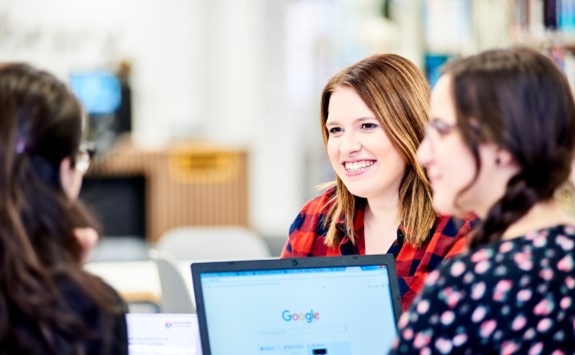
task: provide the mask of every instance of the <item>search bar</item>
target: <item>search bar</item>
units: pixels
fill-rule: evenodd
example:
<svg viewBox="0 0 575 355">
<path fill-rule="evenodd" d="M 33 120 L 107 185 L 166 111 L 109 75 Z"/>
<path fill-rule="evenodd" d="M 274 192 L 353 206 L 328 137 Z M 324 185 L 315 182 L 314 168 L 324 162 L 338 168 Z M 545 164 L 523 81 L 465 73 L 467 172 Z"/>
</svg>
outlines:
<svg viewBox="0 0 575 355">
<path fill-rule="evenodd" d="M 290 327 L 271 329 L 267 329 L 259 331 L 259 336 L 270 336 L 289 335 L 316 334 L 318 333 L 323 334 L 344 333 L 348 331 L 348 327 L 344 325 L 325 325 L 321 326 L 315 325 L 301 324 L 301 326 L 294 327 Z"/>
</svg>

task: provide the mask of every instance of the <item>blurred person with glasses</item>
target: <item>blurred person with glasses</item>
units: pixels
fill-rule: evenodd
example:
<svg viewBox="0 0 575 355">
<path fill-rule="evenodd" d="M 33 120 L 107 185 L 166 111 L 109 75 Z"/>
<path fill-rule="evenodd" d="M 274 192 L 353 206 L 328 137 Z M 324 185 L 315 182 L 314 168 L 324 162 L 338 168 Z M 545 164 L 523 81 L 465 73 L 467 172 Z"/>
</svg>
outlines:
<svg viewBox="0 0 575 355">
<path fill-rule="evenodd" d="M 444 263 L 427 277 L 424 290 L 398 322 L 399 337 L 391 354 L 432 354 L 574 354 L 575 347 L 575 220 L 566 214 L 555 198 L 555 194 L 569 180 L 575 146 L 575 103 L 567 79 L 554 62 L 535 49 L 515 47 L 488 51 L 451 62 L 445 66 L 432 94 L 430 108 L 432 124 L 418 150 L 419 161 L 426 169 L 433 188 L 433 205 L 439 212 L 461 215 L 474 212 L 482 221 L 471 234 L 469 251 Z"/>
<path fill-rule="evenodd" d="M 83 174 L 85 174 L 88 170 L 96 153 L 96 148 L 94 142 L 84 141 L 80 145 L 76 158 L 75 167 L 77 170 Z"/>
<path fill-rule="evenodd" d="M 53 75 L 24 63 L 0 64 L 0 193 L 2 200 L 0 207 L 0 318 L 0 352 L 14 354 L 127 354 L 128 350 L 125 314 L 127 308 L 117 292 L 99 278 L 84 271 L 82 263 L 86 255 L 86 239 L 93 240 L 96 228 L 93 217 L 85 211 L 77 200 L 83 176 L 88 169 L 93 151 L 89 144 L 81 144 L 82 130 L 82 107 L 70 90 Z"/>
<path fill-rule="evenodd" d="M 80 146 L 76 155 L 74 169 L 79 172 L 82 176 L 86 174 L 91 165 L 96 153 L 96 146 L 93 142 L 87 141 L 83 141 Z M 99 236 L 97 230 L 91 227 L 78 227 L 74 230 L 77 238 L 82 248 L 82 260 L 87 260 L 95 247 L 99 239 Z M 80 186 L 78 186 L 77 188 L 79 192 Z"/>
</svg>

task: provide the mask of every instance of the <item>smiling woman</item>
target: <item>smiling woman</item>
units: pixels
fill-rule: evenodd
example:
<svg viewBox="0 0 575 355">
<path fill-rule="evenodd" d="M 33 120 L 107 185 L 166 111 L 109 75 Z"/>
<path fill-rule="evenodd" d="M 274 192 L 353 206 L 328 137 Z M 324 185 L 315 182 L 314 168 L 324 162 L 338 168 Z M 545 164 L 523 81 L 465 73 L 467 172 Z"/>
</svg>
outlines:
<svg viewBox="0 0 575 355">
<path fill-rule="evenodd" d="M 324 144 L 337 180 L 329 184 L 322 194 L 306 203 L 291 226 L 288 240 L 282 252 L 282 257 L 333 256 L 339 255 L 392 253 L 395 257 L 403 309 L 407 308 L 422 286 L 424 277 L 438 266 L 443 259 L 462 252 L 466 246 L 465 234 L 470 231 L 473 220 L 452 218 L 433 211 L 430 186 L 425 172 L 416 157 L 416 151 L 424 135 L 428 118 L 429 86 L 423 75 L 411 61 L 394 54 L 383 54 L 369 57 L 343 70 L 330 79 L 323 91 L 320 120 Z"/>
<path fill-rule="evenodd" d="M 332 166 L 337 175 L 352 194 L 360 197 L 392 201 L 397 200 L 400 185 L 406 166 L 405 160 L 394 147 L 376 116 L 352 87 L 346 86 L 340 86 L 331 95 L 329 106 L 329 114 L 325 125 L 328 133 L 327 150 Z M 395 238 L 382 238 L 380 252 L 385 253 Z M 374 243 L 374 248 L 379 244 Z"/>
</svg>

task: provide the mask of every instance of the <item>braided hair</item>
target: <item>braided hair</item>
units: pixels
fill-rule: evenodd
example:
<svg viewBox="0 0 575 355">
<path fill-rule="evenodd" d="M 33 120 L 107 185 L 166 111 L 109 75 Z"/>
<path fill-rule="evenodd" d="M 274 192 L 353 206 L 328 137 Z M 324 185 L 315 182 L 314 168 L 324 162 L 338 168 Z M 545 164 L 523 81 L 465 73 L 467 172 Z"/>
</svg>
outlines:
<svg viewBox="0 0 575 355">
<path fill-rule="evenodd" d="M 452 78 L 452 93 L 454 100 L 458 126 L 475 160 L 476 179 L 481 166 L 479 158 L 479 144 L 483 142 L 493 142 L 510 153 L 519 167 L 519 172 L 509 180 L 503 196 L 492 206 L 471 240 L 472 247 L 499 240 L 507 228 L 526 214 L 536 203 L 551 199 L 554 193 L 569 177 L 575 142 L 575 106 L 572 93 L 566 78 L 554 62 L 542 53 L 531 48 L 515 47 L 488 51 L 449 63 L 443 69 L 443 73 Z"/>
<path fill-rule="evenodd" d="M 522 46 L 488 51 L 448 63 L 443 69 L 443 74 L 451 76 L 452 82 L 452 95 L 454 99 L 458 126 L 465 142 L 474 156 L 477 177 L 481 166 L 479 158 L 479 145 L 483 142 L 493 142 L 511 154 L 519 167 L 519 172 L 508 181 L 504 194 L 489 210 L 481 224 L 476 230 L 471 241 L 471 248 L 487 243 L 499 240 L 507 228 L 526 214 L 536 203 L 551 199 L 556 191 L 569 177 L 575 142 L 575 106 L 571 90 L 565 76 L 552 60 L 539 51 Z"/>
</svg>

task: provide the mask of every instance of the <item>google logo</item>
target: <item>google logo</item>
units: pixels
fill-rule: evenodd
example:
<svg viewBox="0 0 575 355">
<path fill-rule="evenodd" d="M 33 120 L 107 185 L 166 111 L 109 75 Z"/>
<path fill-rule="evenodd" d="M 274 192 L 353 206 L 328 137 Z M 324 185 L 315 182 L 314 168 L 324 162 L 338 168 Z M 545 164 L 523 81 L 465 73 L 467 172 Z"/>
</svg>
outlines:
<svg viewBox="0 0 575 355">
<path fill-rule="evenodd" d="M 292 313 L 292 312 L 288 310 L 284 310 L 282 313 L 282 319 L 287 322 L 292 321 L 306 321 L 306 323 L 310 323 L 315 320 L 319 320 L 320 316 L 318 312 L 314 312 L 312 308 L 309 312 L 303 313 Z"/>
</svg>

